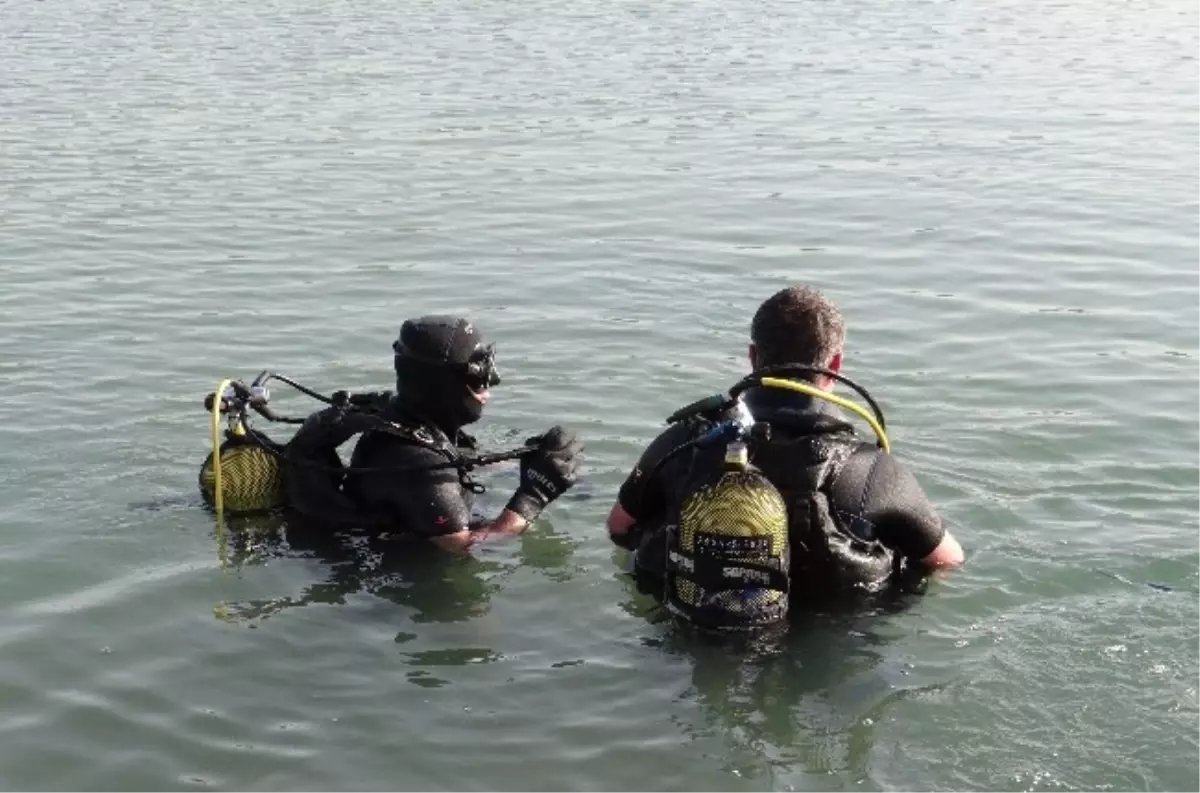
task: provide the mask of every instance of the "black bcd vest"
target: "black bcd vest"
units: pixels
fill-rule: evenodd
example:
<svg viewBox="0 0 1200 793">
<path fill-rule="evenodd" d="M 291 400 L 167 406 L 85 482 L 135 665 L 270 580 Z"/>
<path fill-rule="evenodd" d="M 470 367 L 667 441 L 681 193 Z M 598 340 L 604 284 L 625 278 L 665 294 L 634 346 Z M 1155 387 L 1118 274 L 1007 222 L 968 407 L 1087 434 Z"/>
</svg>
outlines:
<svg viewBox="0 0 1200 793">
<path fill-rule="evenodd" d="M 288 506 L 302 516 L 340 525 L 370 528 L 380 522 L 359 504 L 354 495 L 353 481 L 359 474 L 348 471 L 336 449 L 354 436 L 361 434 L 354 455 L 355 459 L 371 460 L 373 449 L 381 444 L 398 443 L 411 444 L 434 450 L 446 456 L 448 463 L 459 459 L 458 451 L 440 433 L 416 421 L 407 420 L 387 412 L 383 414 L 332 407 L 311 414 L 286 446 Z"/>
</svg>

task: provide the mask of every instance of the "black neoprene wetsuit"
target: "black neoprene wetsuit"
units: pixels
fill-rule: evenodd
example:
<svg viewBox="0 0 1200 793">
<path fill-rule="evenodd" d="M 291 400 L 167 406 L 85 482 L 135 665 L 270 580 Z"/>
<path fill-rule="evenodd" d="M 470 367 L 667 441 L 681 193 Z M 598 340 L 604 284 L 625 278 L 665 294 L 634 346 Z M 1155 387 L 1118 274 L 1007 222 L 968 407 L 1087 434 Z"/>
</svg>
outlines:
<svg viewBox="0 0 1200 793">
<path fill-rule="evenodd" d="M 371 517 L 375 525 L 394 526 L 395 531 L 414 536 L 427 538 L 453 534 L 468 528 L 471 522 L 473 494 L 462 484 L 458 470 L 453 467 L 430 470 L 366 473 L 352 477 L 347 487 L 359 508 Z M 443 463 L 448 459 L 446 453 L 381 432 L 366 432 L 354 448 L 351 467 L 415 467 Z M 445 434 L 426 424 L 424 428 L 436 443 L 446 449 L 455 448 Z M 393 405 L 392 416 L 397 416 Z"/>
</svg>

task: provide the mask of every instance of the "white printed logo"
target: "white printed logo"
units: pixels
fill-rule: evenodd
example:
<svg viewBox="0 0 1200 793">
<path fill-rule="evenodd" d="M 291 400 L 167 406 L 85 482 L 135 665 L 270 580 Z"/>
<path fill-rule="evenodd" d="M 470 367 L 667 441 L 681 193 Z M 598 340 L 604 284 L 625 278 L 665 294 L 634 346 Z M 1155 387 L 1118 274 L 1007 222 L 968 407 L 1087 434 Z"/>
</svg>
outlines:
<svg viewBox="0 0 1200 793">
<path fill-rule="evenodd" d="M 536 469 L 529 469 L 526 474 L 532 479 L 539 483 L 546 491 L 552 495 L 557 494 L 557 489 L 553 482 L 545 475 Z"/>
</svg>

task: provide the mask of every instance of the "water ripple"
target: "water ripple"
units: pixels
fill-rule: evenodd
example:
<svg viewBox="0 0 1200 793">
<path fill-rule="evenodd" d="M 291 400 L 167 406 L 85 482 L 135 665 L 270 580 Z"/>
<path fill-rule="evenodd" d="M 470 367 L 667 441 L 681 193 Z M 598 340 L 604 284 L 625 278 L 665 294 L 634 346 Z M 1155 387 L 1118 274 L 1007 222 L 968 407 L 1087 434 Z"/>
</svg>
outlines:
<svg viewBox="0 0 1200 793">
<path fill-rule="evenodd" d="M 361 0 L 206 5 L 74 0 L 6 6 L 0 38 L 0 164 L 6 190 L 0 225 L 0 434 L 0 590 L 4 604 L 0 774 L 12 788 L 580 788 L 751 789 L 1196 788 L 1196 634 L 1196 624 L 1197 254 L 1196 7 L 1159 0 L 1100 4 L 956 3 L 525 3 L 414 1 L 399 11 Z M 681 644 L 626 578 L 602 527 L 609 502 L 639 450 L 678 405 L 725 388 L 744 373 L 749 316 L 771 290 L 801 280 L 827 290 L 848 317 L 847 370 L 883 402 L 894 443 L 967 547 L 971 564 L 902 608 L 815 621 L 782 657 L 737 660 Z M 585 481 L 520 540 L 463 563 L 392 565 L 361 549 L 307 548 L 281 524 L 215 529 L 191 488 L 209 440 L 201 400 L 220 378 L 276 368 L 324 390 L 390 387 L 389 340 L 405 315 L 467 311 L 497 340 L 505 379 L 480 436 L 499 447 L 562 420 L 586 435 Z M 516 475 L 491 473 L 482 506 L 498 510 Z M 313 403 L 280 389 L 278 405 L 301 414 Z"/>
</svg>

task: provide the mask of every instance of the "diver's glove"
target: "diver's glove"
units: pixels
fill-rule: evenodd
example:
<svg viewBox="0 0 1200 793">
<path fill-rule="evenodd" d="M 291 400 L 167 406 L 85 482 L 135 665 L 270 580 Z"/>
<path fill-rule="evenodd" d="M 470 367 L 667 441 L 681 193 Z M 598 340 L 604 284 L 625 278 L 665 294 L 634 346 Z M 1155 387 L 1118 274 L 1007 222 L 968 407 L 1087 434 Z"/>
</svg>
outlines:
<svg viewBox="0 0 1200 793">
<path fill-rule="evenodd" d="M 530 522 L 537 518 L 544 508 L 576 483 L 579 457 L 583 444 L 576 434 L 560 426 L 555 426 L 543 435 L 528 439 L 525 443 L 538 446 L 537 450 L 521 459 L 520 484 L 506 507 Z"/>
</svg>

